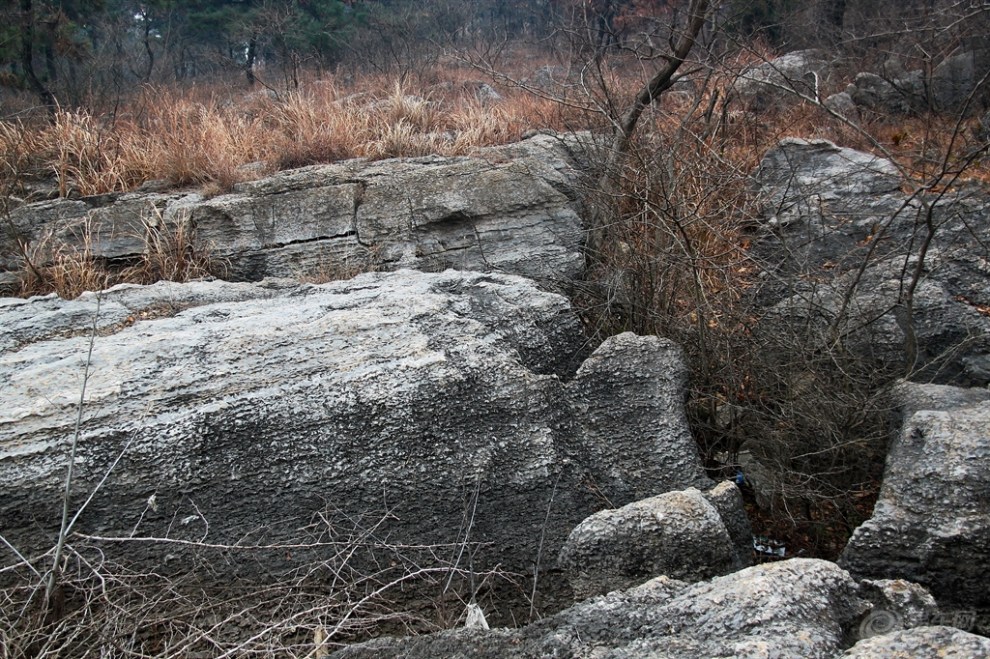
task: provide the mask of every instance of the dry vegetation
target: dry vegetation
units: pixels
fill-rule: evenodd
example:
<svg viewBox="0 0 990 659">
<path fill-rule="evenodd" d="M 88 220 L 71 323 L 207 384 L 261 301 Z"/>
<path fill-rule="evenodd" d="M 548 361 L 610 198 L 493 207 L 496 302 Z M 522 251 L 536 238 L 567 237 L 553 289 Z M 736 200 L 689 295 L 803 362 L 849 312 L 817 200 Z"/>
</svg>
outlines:
<svg viewBox="0 0 990 659">
<path fill-rule="evenodd" d="M 574 119 L 552 101 L 533 97 L 520 90 L 502 89 L 495 98 L 467 71 L 450 70 L 451 74 L 431 76 L 437 81 L 414 87 L 395 78 L 368 75 L 356 82 L 342 84 L 330 77 L 311 81 L 296 91 L 278 93 L 269 89 L 248 93 L 201 88 L 181 89 L 145 88 L 114 116 L 96 116 L 84 110 L 59 109 L 50 123 L 44 119 L 0 121 L 0 151 L 6 161 L 0 184 L 15 192 L 25 179 L 55 177 L 60 195 L 91 195 L 130 190 L 147 181 L 160 180 L 175 186 L 202 185 L 210 193 L 227 191 L 236 183 L 275 170 L 358 157 L 381 158 L 435 154 L 460 156 L 475 147 L 518 141 L 526 130 L 536 127 L 566 129 Z"/>
<path fill-rule="evenodd" d="M 278 170 L 357 157 L 374 159 L 429 155 L 463 155 L 475 148 L 518 141 L 529 129 L 607 130 L 609 108 L 620 108 L 645 73 L 636 62 L 617 61 L 597 70 L 598 82 L 539 87 L 527 84 L 525 74 L 497 75 L 485 82 L 477 69 L 454 61 L 421 70 L 416 77 L 375 75 L 313 78 L 289 93 L 265 89 L 248 93 L 236 85 L 201 86 L 182 89 L 145 87 L 111 115 L 96 115 L 84 110 L 59 109 L 52 118 L 0 120 L 1 188 L 7 203 L 35 199 L 39 182 L 56 189 L 60 196 L 84 196 L 132 190 L 151 180 L 175 187 L 195 186 L 206 195 L 224 193 L 237 184 Z M 660 211 L 669 227 L 672 212 L 689 215 L 680 238 L 691 239 L 692 263 L 701 266 L 701 278 L 690 277 L 708 296 L 736 292 L 752 269 L 739 261 L 751 212 L 746 180 L 765 152 L 785 136 L 822 137 L 843 145 L 891 156 L 920 180 L 949 160 L 965 158 L 977 121 L 958 127 L 931 115 L 890 120 L 880 116 L 862 116 L 856 125 L 846 124 L 810 103 L 797 103 L 759 114 L 743 112 L 729 101 L 733 82 L 744 67 L 769 59 L 770 52 L 746 51 L 698 79 L 699 95 L 672 93 L 653 109 L 638 136 L 618 211 L 627 217 Z M 146 282 L 158 276 L 185 279 L 223 270 L 208 263 L 207 254 L 191 254 L 192 236 L 173 235 L 165 246 L 159 231 L 148 251 L 150 260 L 175 258 L 195 261 L 196 267 L 165 268 L 149 264 L 111 273 L 94 261 L 85 246 L 64 246 L 49 239 L 22 247 L 22 296 L 55 291 L 65 297 L 120 281 Z M 657 180 L 637 181 L 637 171 L 654 166 L 657 152 L 669 154 L 665 165 L 673 175 L 666 190 L 644 190 Z M 990 180 L 986 160 L 968 166 L 964 177 Z M 654 253 L 635 248 L 619 258 Z M 538 69 L 536 58 L 526 58 L 529 74 Z M 625 241 L 644 247 L 642 234 Z M 651 265 L 649 278 L 667 276 Z M 661 209 L 650 196 L 662 192 Z M 681 309 L 696 307 L 680 296 Z M 846 82 L 837 78 L 831 85 L 840 90 Z M 673 299 L 659 305 L 672 309 Z M 645 305 L 655 311 L 656 299 Z"/>
</svg>

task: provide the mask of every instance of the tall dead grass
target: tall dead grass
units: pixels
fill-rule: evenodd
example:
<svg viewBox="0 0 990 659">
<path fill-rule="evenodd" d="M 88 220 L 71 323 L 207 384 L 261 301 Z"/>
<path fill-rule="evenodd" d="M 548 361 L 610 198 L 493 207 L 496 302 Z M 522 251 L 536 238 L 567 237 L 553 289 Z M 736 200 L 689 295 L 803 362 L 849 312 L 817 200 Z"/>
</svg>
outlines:
<svg viewBox="0 0 990 659">
<path fill-rule="evenodd" d="M 517 141 L 527 129 L 566 128 L 561 115 L 549 100 L 533 100 L 520 90 L 502 89 L 498 97 L 478 98 L 477 86 L 449 80 L 426 89 L 413 89 L 394 79 L 372 76 L 340 86 L 333 79 L 315 80 L 290 93 L 263 92 L 223 94 L 221 90 L 178 90 L 144 88 L 125 111 L 112 118 L 97 116 L 82 110 L 59 109 L 52 122 L 0 121 L 0 149 L 6 165 L 0 175 L 6 188 L 24 177 L 55 178 L 60 196 L 90 195 L 131 190 L 148 181 L 158 180 L 174 186 L 199 185 L 214 193 L 229 190 L 234 184 L 275 170 L 358 157 L 379 158 L 428 155 L 461 155 L 473 148 Z"/>
<path fill-rule="evenodd" d="M 182 282 L 209 276 L 223 276 L 227 264 L 214 256 L 212 247 L 197 240 L 193 228 L 185 218 L 180 217 L 172 221 L 165 220 L 158 211 L 152 211 L 142 219 L 144 250 L 134 262 L 123 266 L 111 264 L 95 256 L 93 246 L 95 231 L 87 222 L 78 227 L 73 240 L 59 237 L 52 231 L 46 232 L 41 239 L 30 244 L 23 244 L 21 249 L 20 294 L 24 296 L 48 294 L 53 292 L 65 299 L 74 299 L 86 291 L 101 290 L 121 282 L 148 284 L 163 280 Z"/>
</svg>

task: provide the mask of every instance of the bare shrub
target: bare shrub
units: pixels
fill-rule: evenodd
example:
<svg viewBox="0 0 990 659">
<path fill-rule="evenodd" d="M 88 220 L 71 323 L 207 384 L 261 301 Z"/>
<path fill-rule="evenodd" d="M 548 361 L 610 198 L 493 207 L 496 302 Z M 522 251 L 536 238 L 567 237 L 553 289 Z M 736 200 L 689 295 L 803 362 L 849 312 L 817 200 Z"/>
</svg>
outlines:
<svg viewBox="0 0 990 659">
<path fill-rule="evenodd" d="M 38 240 L 32 243 L 21 243 L 20 295 L 25 297 L 53 292 L 66 299 L 73 299 L 86 291 L 99 291 L 118 283 L 126 282 L 147 284 L 162 280 L 181 282 L 209 276 L 224 275 L 226 268 L 224 262 L 213 255 L 212 246 L 201 244 L 188 220 L 182 217 L 172 220 L 165 220 L 159 212 L 153 210 L 142 222 L 145 247 L 137 262 L 124 267 L 114 265 L 96 256 L 93 249 L 94 231 L 88 220 L 75 233 L 76 239 L 63 238 L 54 230 L 49 230 Z"/>
<path fill-rule="evenodd" d="M 217 657 L 244 656 L 286 657 L 323 656 L 349 642 L 387 633 L 434 631 L 462 620 L 469 602 L 479 601 L 490 607 L 489 598 L 500 582 L 511 583 L 515 578 L 496 569 L 475 574 L 451 562 L 449 557 L 458 555 L 461 545 L 406 546 L 388 543 L 377 536 L 386 516 L 376 519 L 357 518 L 329 510 L 316 515 L 298 538 L 264 546 L 245 542 L 218 544 L 136 536 L 100 538 L 75 534 L 70 540 L 55 599 L 45 603 L 42 567 L 49 554 L 0 567 L 0 641 L 6 658 L 95 655 L 176 657 L 205 656 Z M 126 552 L 129 545 L 156 546 L 160 552 L 190 559 L 197 568 L 173 575 L 167 568 L 139 573 L 109 558 Z M 299 556 L 282 573 L 265 572 L 261 566 L 283 564 L 287 555 Z M 254 566 L 242 576 L 221 576 L 235 565 Z"/>
</svg>

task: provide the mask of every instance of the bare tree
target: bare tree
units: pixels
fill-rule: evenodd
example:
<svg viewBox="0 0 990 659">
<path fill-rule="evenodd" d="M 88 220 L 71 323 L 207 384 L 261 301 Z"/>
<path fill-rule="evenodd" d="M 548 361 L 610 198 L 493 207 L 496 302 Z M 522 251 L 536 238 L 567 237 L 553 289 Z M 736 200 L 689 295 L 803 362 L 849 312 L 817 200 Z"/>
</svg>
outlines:
<svg viewBox="0 0 990 659">
<path fill-rule="evenodd" d="M 687 59 L 706 21 L 710 3 L 706 0 L 691 0 L 687 13 L 687 20 L 670 52 L 661 58 L 664 63 L 635 95 L 633 99 L 615 123 L 615 132 L 599 185 L 605 198 L 610 197 L 616 190 L 615 172 L 629 149 L 630 140 L 645 109 L 660 99 L 662 94 L 676 82 L 676 74 Z M 590 253 L 599 254 L 608 238 L 608 224 L 601 211 L 594 211 L 589 225 L 588 248 Z"/>
</svg>

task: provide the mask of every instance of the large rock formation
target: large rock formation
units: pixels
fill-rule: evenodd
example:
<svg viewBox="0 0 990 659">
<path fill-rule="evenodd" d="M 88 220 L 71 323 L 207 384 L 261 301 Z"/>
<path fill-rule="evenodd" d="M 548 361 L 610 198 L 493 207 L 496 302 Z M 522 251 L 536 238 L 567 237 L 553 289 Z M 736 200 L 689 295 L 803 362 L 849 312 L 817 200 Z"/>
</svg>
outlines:
<svg viewBox="0 0 990 659">
<path fill-rule="evenodd" d="M 951 191 L 906 193 L 900 189 L 905 180 L 891 161 L 820 140 L 786 139 L 764 157 L 756 177 L 765 205 L 765 222 L 750 254 L 765 270 L 757 301 L 767 311 L 762 330 L 769 336 L 785 336 L 783 326 L 802 328 L 801 342 L 833 347 L 840 338 L 844 348 L 893 372 L 910 373 L 915 378 L 970 386 L 990 383 L 990 254 L 983 236 L 990 232 L 990 195 L 985 187 L 974 183 Z"/>
<path fill-rule="evenodd" d="M 501 271 L 555 282 L 579 275 L 583 270 L 582 235 L 573 151 L 581 151 L 580 140 L 540 135 L 517 144 L 481 150 L 473 157 L 427 157 L 370 162 L 357 160 L 281 172 L 265 179 L 237 185 L 231 193 L 207 199 L 196 193 L 134 193 L 41 202 L 14 209 L 10 217 L 13 230 L 0 239 L 0 283 L 22 266 L 16 241 L 37 242 L 49 235 L 56 243 L 82 246 L 85 242 L 95 258 L 124 265 L 147 251 L 150 233 L 184 227 L 200 250 L 211 249 L 213 258 L 226 266 L 226 278 L 256 280 L 265 277 L 333 276 L 358 270 L 412 268 L 436 272 L 450 267 L 480 271 Z"/>
<path fill-rule="evenodd" d="M 709 487 L 685 423 L 682 401 L 686 375 L 679 350 L 668 341 L 626 334 L 608 340 L 578 369 L 586 349 L 579 322 L 564 297 L 540 291 L 531 281 L 508 275 L 400 272 L 361 275 L 349 281 L 316 286 L 271 280 L 255 284 L 214 282 L 115 287 L 101 295 L 80 432 L 71 507 L 74 511 L 96 490 L 72 532 L 117 540 L 89 539 L 108 561 L 159 571 L 192 571 L 196 545 L 272 545 L 299 540 L 308 524 L 329 510 L 366 521 L 376 537 L 404 545 L 471 542 L 473 567 L 497 564 L 514 572 L 549 566 L 573 526 L 609 501 L 613 506 L 674 489 Z M 0 524 L 5 538 L 26 555 L 51 548 L 58 526 L 61 491 L 98 297 L 88 293 L 73 302 L 50 297 L 0 302 L 0 380 L 4 403 L 0 411 Z M 312 559 L 302 541 L 297 548 L 245 561 L 219 558 L 203 575 L 216 582 L 237 575 L 256 580 Z M 130 536 L 188 541 L 190 545 L 125 540 Z"/>
<path fill-rule="evenodd" d="M 982 42 L 971 44 L 972 49 L 959 51 L 934 64 L 928 72 L 918 69 L 907 71 L 899 60 L 892 59 L 885 63 L 880 73 L 860 72 L 844 93 L 857 107 L 884 115 L 914 114 L 929 111 L 956 113 L 972 113 L 982 106 L 981 100 L 987 97 L 986 77 L 990 69 L 990 50 Z"/>
<path fill-rule="evenodd" d="M 517 630 L 458 630 L 422 637 L 399 639 L 382 639 L 345 649 L 334 655 L 343 659 L 402 657 L 409 659 L 444 657 L 592 657 L 627 658 L 656 657 L 694 659 L 701 657 L 834 657 L 839 655 L 868 605 L 858 597 L 857 584 L 838 566 L 821 560 L 795 559 L 753 567 L 692 586 L 661 576 L 635 588 L 593 598 L 546 619 Z"/>
<path fill-rule="evenodd" d="M 990 391 L 931 385 L 904 384 L 900 386 L 906 421 L 889 454 L 882 488 L 872 518 L 856 529 L 841 557 L 841 564 L 854 574 L 862 577 L 905 578 L 925 585 L 944 607 L 990 609 L 990 595 L 985 586 L 990 575 L 990 420 Z"/>
</svg>

